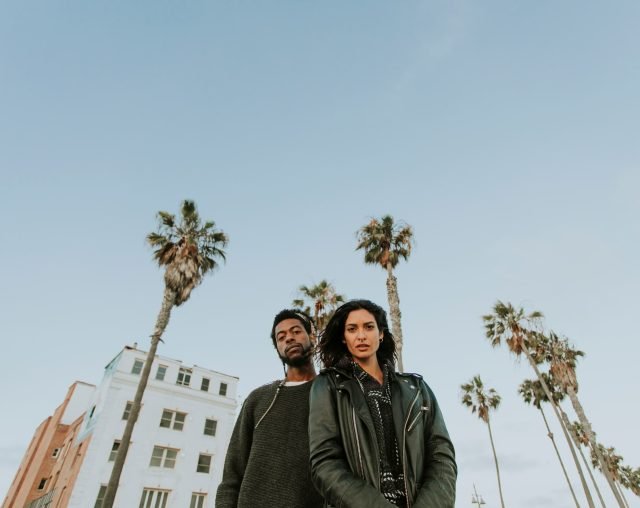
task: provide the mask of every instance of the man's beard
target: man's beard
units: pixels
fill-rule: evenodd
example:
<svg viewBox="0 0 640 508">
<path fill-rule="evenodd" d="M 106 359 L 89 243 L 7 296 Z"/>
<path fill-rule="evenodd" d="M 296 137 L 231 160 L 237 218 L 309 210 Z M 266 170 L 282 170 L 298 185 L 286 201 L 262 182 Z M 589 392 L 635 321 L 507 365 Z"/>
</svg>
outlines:
<svg viewBox="0 0 640 508">
<path fill-rule="evenodd" d="M 301 354 L 293 358 L 289 358 L 286 354 L 286 352 L 284 356 L 279 354 L 279 356 L 283 363 L 291 367 L 302 367 L 308 365 L 312 363 L 313 345 L 309 343 L 308 347 L 302 346 L 302 350 Z"/>
</svg>

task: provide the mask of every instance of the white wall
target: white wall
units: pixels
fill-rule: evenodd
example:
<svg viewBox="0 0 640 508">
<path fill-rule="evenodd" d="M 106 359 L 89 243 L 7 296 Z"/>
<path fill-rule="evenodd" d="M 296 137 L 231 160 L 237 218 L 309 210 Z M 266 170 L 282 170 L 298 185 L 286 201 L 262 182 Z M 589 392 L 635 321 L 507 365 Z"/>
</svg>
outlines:
<svg viewBox="0 0 640 508">
<path fill-rule="evenodd" d="M 68 404 L 61 418 L 60 422 L 65 425 L 68 425 L 72 423 L 85 412 L 88 405 L 95 393 L 96 387 L 92 385 L 78 381 L 76 381 L 74 389 Z"/>
<path fill-rule="evenodd" d="M 207 507 L 213 507 L 215 491 L 221 479 L 226 450 L 235 419 L 237 378 L 194 366 L 190 387 L 176 386 L 176 380 L 181 362 L 164 358 L 156 358 L 152 367 L 151 375 L 143 401 L 143 406 L 133 435 L 115 504 L 115 508 L 128 508 L 138 505 L 144 487 L 166 489 L 171 490 L 168 507 L 189 506 L 192 492 L 207 492 Z M 107 372 L 104 379 L 89 407 L 96 406 L 93 417 L 83 423 L 92 436 L 88 449 L 69 504 L 70 508 L 93 508 L 100 485 L 108 482 L 113 463 L 108 460 L 113 441 L 121 438 L 126 422 L 121 418 L 126 402 L 133 399 L 139 376 L 130 373 L 135 358 L 145 359 L 145 352 L 125 349 L 113 369 Z M 180 449 L 174 469 L 149 467 L 154 445 Z M 184 429 L 179 431 L 159 427 L 163 409 L 187 413 Z M 213 455 L 210 474 L 197 473 L 196 468 L 200 452 Z M 205 418 L 212 418 L 218 421 L 215 437 L 203 435 Z M 155 380 L 157 364 L 168 365 L 165 381 Z M 211 379 L 209 392 L 200 391 L 201 380 L 203 376 Z M 220 397 L 218 393 L 220 381 L 228 384 L 227 397 Z"/>
</svg>

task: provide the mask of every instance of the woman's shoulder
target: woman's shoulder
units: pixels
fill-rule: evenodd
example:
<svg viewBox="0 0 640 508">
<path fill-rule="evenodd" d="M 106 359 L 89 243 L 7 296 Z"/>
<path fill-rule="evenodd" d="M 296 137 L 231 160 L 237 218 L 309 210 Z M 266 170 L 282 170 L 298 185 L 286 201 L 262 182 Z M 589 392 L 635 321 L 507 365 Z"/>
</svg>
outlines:
<svg viewBox="0 0 640 508">
<path fill-rule="evenodd" d="M 395 376 L 398 381 L 401 382 L 410 384 L 416 387 L 422 384 L 425 388 L 430 389 L 424 378 L 421 374 L 417 373 L 405 372 L 394 372 Z"/>
</svg>

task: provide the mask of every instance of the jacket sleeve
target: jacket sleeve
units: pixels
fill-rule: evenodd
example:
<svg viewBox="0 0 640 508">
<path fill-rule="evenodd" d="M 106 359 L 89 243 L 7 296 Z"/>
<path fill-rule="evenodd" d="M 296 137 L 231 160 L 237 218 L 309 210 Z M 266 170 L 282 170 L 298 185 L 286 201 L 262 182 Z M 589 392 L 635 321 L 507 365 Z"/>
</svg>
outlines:
<svg viewBox="0 0 640 508">
<path fill-rule="evenodd" d="M 252 404 L 250 402 L 251 397 L 248 397 L 243 405 L 233 430 L 227 451 L 223 472 L 223 478 L 217 489 L 215 504 L 215 508 L 236 508 L 237 506 L 240 489 L 244 476 L 251 448 L 254 428 Z"/>
<path fill-rule="evenodd" d="M 419 490 L 413 508 L 453 508 L 455 504 L 457 470 L 454 447 L 449 437 L 442 414 L 434 394 L 422 380 L 421 387 L 426 400 L 431 400 L 431 418 L 425 426 L 425 447 L 424 470 L 421 486 Z"/>
<path fill-rule="evenodd" d="M 312 480 L 317 489 L 329 504 L 345 508 L 356 508 L 365 506 L 369 508 L 388 508 L 393 507 L 375 487 L 353 474 L 347 462 L 341 436 L 335 397 L 337 393 L 328 375 L 319 375 L 311 388 L 310 401 L 309 434 L 310 450 L 310 463 Z"/>
</svg>

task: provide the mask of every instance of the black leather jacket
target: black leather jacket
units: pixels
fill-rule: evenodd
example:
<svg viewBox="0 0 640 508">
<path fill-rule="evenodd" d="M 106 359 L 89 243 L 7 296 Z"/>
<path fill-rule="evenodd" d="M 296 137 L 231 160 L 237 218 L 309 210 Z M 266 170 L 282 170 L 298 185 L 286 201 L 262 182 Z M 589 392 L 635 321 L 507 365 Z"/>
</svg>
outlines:
<svg viewBox="0 0 640 508">
<path fill-rule="evenodd" d="M 325 498 L 325 503 L 341 508 L 388 508 L 392 506 L 379 491 L 379 452 L 373 422 L 362 389 L 350 373 L 335 367 L 321 371 L 311 388 L 309 428 L 311 473 L 314 485 Z M 418 374 L 391 373 L 392 407 L 396 435 L 402 456 L 407 504 L 408 508 L 453 508 L 455 504 L 455 486 L 457 475 L 454 450 L 434 394 Z"/>
</svg>

